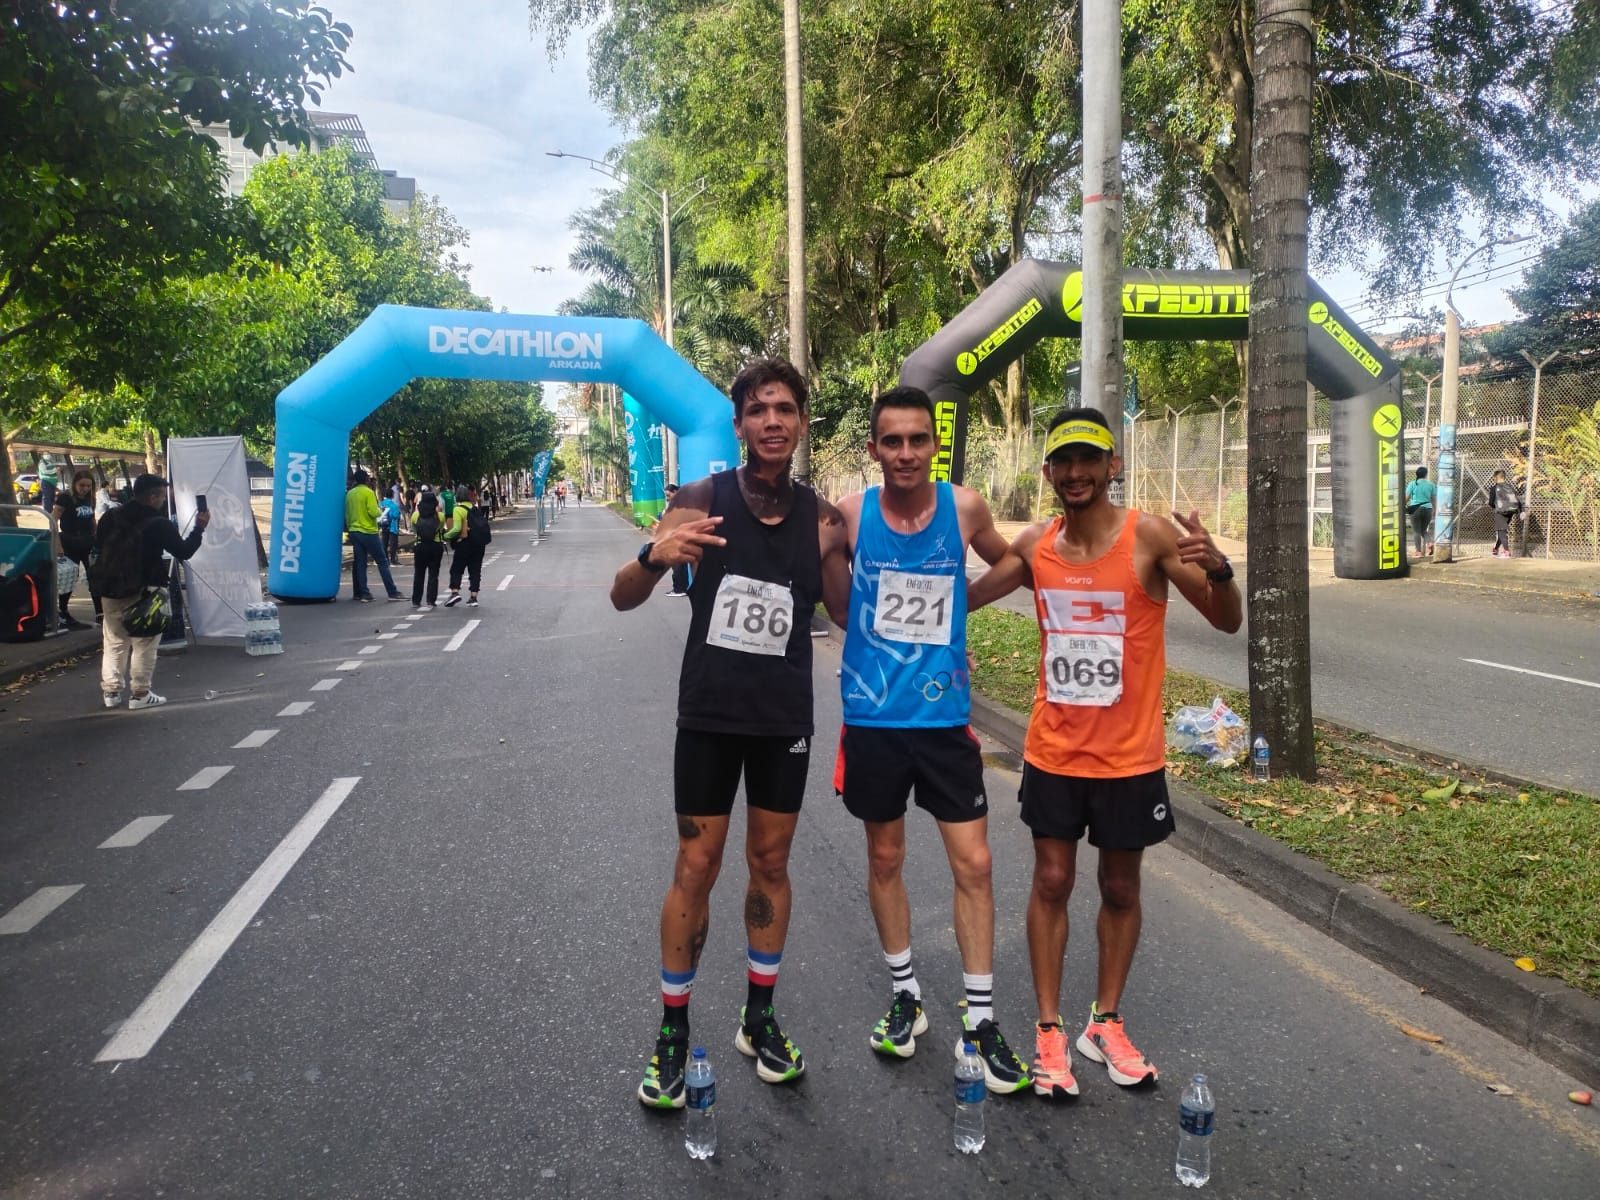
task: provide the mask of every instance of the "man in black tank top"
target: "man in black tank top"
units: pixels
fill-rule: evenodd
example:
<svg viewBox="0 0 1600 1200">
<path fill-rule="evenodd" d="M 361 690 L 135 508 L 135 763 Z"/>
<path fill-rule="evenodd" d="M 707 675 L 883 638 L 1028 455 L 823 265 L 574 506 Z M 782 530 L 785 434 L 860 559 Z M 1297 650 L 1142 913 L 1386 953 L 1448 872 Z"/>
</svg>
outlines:
<svg viewBox="0 0 1600 1200">
<path fill-rule="evenodd" d="M 678 846 L 673 878 L 660 912 L 662 1025 L 637 1095 L 648 1108 L 682 1108 L 689 1033 L 688 998 L 708 932 L 710 892 L 720 867 L 738 782 L 744 778 L 748 810 L 746 855 L 750 874 L 745 906 L 749 988 L 734 1043 L 768 1083 L 786 1083 L 804 1073 L 804 1057 L 779 1029 L 772 1002 L 790 915 L 791 893 L 786 867 L 805 788 L 813 723 L 810 618 L 819 599 L 841 624 L 847 611 L 850 582 L 845 525 L 833 506 L 790 476 L 790 463 L 806 421 L 807 387 L 798 370 L 782 360 L 758 360 L 741 371 L 731 387 L 735 428 L 746 447 L 746 465 L 680 487 L 650 541 L 615 576 L 610 599 L 620 612 L 641 606 L 672 567 L 692 565 L 691 618 L 681 673 L 674 783 Z"/>
</svg>

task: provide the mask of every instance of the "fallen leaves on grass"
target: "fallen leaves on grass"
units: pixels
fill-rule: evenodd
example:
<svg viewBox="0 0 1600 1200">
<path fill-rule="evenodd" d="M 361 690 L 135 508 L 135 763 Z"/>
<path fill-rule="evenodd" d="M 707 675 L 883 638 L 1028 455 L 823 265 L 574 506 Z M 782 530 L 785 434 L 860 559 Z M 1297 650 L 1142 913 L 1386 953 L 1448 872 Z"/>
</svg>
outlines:
<svg viewBox="0 0 1600 1200">
<path fill-rule="evenodd" d="M 1438 1044 L 1444 1041 L 1442 1036 L 1400 1022 L 1399 1028 L 1404 1035 L 1427 1043 Z"/>
<path fill-rule="evenodd" d="M 1422 800 L 1433 801 L 1448 800 L 1454 795 L 1459 787 L 1459 780 L 1452 780 L 1440 786 L 1422 792 Z"/>
<path fill-rule="evenodd" d="M 1523 956 L 1514 960 L 1514 965 L 1521 970 L 1525 972 L 1533 972 L 1538 968 L 1535 962 L 1531 957 Z"/>
</svg>

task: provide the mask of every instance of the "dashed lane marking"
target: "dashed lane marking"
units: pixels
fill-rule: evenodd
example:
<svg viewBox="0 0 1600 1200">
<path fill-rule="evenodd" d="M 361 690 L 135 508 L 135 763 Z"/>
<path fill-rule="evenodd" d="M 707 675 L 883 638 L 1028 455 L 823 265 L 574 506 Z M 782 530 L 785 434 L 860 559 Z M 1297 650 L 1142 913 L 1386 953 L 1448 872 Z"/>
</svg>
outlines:
<svg viewBox="0 0 1600 1200">
<path fill-rule="evenodd" d="M 254 731 L 234 745 L 232 749 L 247 749 L 258 748 L 264 745 L 280 732 L 276 729 L 264 729 Z"/>
<path fill-rule="evenodd" d="M 357 653 L 364 656 L 378 653 L 383 647 L 374 644 L 373 646 L 362 647 Z"/>
<path fill-rule="evenodd" d="M 294 717 L 304 715 L 314 707 L 314 701 L 302 701 L 289 703 L 283 710 L 276 714 L 279 717 Z"/>
<path fill-rule="evenodd" d="M 396 632 L 391 632 L 387 633 L 377 634 L 378 640 L 393 640 L 400 635 Z"/>
<path fill-rule="evenodd" d="M 519 559 L 519 563 L 525 563 L 529 561 L 531 554 L 527 553 L 521 555 Z"/>
<path fill-rule="evenodd" d="M 360 781 L 360 777 L 337 778 L 188 948 L 95 1058 L 95 1062 L 119 1062 L 147 1055 L 290 870 Z"/>
<path fill-rule="evenodd" d="M 360 659 L 351 659 L 340 663 L 336 669 L 340 671 L 348 672 L 358 670 L 363 664 Z"/>
<path fill-rule="evenodd" d="M 503 577 L 496 587 L 496 591 L 503 591 L 507 589 L 512 581 L 516 576 L 509 574 Z"/>
<path fill-rule="evenodd" d="M 182 784 L 178 786 L 177 790 L 207 790 L 230 772 L 234 768 L 230 765 L 210 766 L 203 768 Z"/>
<path fill-rule="evenodd" d="M 0 935 L 10 935 L 26 933 L 80 890 L 85 885 L 42 886 L 0 918 Z"/>
<path fill-rule="evenodd" d="M 313 685 L 310 690 L 324 692 L 330 691 L 337 687 L 342 680 L 338 678 L 331 678 L 322 680 Z"/>
<path fill-rule="evenodd" d="M 97 849 L 121 849 L 136 846 L 171 818 L 169 814 L 137 817 L 99 845 Z"/>
<path fill-rule="evenodd" d="M 1592 681 L 1534 670 L 1496 662 L 1465 657 L 1462 661 L 1473 664 L 1496 668 L 1509 671 L 1592 688 L 1600 689 L 1600 682 Z"/>
<path fill-rule="evenodd" d="M 453 652 L 458 650 L 468 637 L 482 622 L 478 619 L 471 619 L 450 640 L 443 648 L 444 652 Z"/>
</svg>

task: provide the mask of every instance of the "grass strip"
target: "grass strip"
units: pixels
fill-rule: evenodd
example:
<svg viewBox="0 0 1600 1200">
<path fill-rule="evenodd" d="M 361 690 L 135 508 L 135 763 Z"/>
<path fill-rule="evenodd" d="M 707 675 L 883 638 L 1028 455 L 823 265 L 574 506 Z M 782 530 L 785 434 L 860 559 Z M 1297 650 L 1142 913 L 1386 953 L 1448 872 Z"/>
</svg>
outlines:
<svg viewBox="0 0 1600 1200">
<path fill-rule="evenodd" d="M 1531 959 L 1537 971 L 1600 997 L 1600 801 L 1585 795 L 1530 786 L 1520 788 L 1477 776 L 1448 759 L 1397 750 L 1316 722 L 1317 781 L 1282 778 L 1258 785 L 1249 779 L 1247 766 L 1211 767 L 1197 757 L 1172 756 L 1168 770 L 1216 798 L 1223 812 L 1319 862 L 1342 878 L 1369 884 L 1417 912 L 1436 918 L 1483 947 L 1514 960 Z M 1039 638 L 1036 621 L 1022 614 L 984 608 L 969 618 L 968 641 L 977 666 L 972 681 L 979 694 L 1024 713 L 1030 710 L 1038 678 Z M 1204 678 L 1168 668 L 1163 693 L 1164 718 L 1184 704 L 1206 706 L 1219 694 L 1248 723 L 1248 696 Z"/>
</svg>

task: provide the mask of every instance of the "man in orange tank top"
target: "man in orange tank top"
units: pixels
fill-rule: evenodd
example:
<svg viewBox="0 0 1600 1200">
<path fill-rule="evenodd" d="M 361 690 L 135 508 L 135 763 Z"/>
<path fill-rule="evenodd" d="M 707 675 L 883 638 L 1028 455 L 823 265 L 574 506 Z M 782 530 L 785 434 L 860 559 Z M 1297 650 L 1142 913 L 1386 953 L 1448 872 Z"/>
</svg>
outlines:
<svg viewBox="0 0 1600 1200">
<path fill-rule="evenodd" d="M 1063 516 L 1024 529 L 1002 559 L 968 588 L 969 612 L 1025 584 L 1034 590 L 1041 637 L 1040 675 L 1024 749 L 1020 815 L 1033 832 L 1036 864 L 1026 919 L 1038 1011 L 1033 1074 L 1035 1092 L 1054 1097 L 1077 1094 L 1060 1006 L 1061 977 L 1068 934 L 1067 904 L 1075 881 L 1078 843 L 1085 834 L 1099 852 L 1098 982 L 1096 1000 L 1076 1047 L 1124 1087 L 1154 1081 L 1159 1072 L 1129 1039 L 1118 1011 L 1141 928 L 1140 877 L 1143 849 L 1164 840 L 1175 828 L 1166 786 L 1161 690 L 1165 671 L 1164 630 L 1169 585 L 1174 586 L 1214 627 L 1233 634 L 1243 623 L 1242 601 L 1228 559 L 1218 550 L 1196 514 L 1172 514 L 1179 528 L 1160 518 L 1110 504 L 1109 484 L 1122 468 L 1109 427 L 1099 410 L 1078 407 L 1057 414 L 1046 437 L 1043 476 L 1062 504 Z"/>
</svg>

